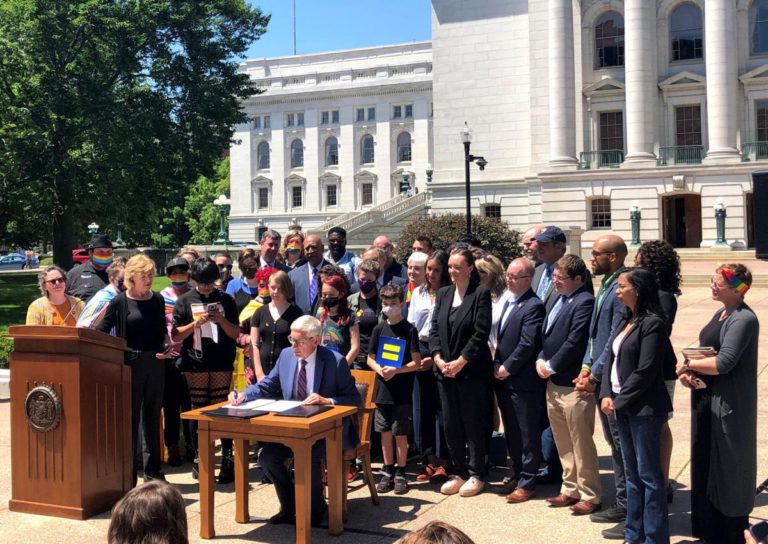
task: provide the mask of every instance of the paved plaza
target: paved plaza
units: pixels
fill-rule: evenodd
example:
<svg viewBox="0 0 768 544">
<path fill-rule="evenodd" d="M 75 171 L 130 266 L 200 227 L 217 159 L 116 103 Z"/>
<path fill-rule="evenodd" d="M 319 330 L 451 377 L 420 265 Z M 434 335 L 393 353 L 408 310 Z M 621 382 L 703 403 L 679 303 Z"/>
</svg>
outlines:
<svg viewBox="0 0 768 544">
<path fill-rule="evenodd" d="M 330 537 L 324 529 L 313 529 L 313 539 L 317 542 L 359 543 L 392 542 L 406 533 L 436 518 L 455 524 L 468 533 L 478 544 L 503 543 L 547 543 L 566 542 L 591 543 L 604 542 L 599 531 L 608 525 L 593 524 L 585 517 L 572 517 L 568 511 L 549 509 L 543 499 L 558 492 L 554 486 L 540 486 L 537 499 L 518 505 L 507 505 L 503 499 L 489 492 L 473 498 L 447 497 L 440 495 L 435 485 L 413 483 L 410 493 L 403 496 L 382 495 L 380 507 L 373 506 L 361 482 L 356 482 L 350 495 L 348 524 L 342 537 Z M 9 403 L 0 404 L 0 541 L 10 544 L 27 542 L 32 539 L 83 544 L 105 542 L 110 516 L 106 513 L 87 521 L 75 521 L 9 512 L 8 505 L 11 493 L 10 462 Z M 218 486 L 215 497 L 217 542 L 249 541 L 254 542 L 287 543 L 295 541 L 293 526 L 269 526 L 263 522 L 279 508 L 271 485 L 260 484 L 261 474 L 256 468 L 251 473 L 250 509 L 251 521 L 245 525 L 234 522 L 234 485 Z M 671 475 L 679 485 L 670 512 L 672 543 L 689 542 L 689 464 L 690 458 L 689 395 L 686 389 L 678 388 L 674 401 L 675 415 L 671 422 L 675 439 Z M 707 287 L 684 288 L 672 338 L 677 351 L 687 344 L 695 343 L 699 331 L 719 304 L 711 301 Z M 190 477 L 189 466 L 168 470 L 168 480 L 180 489 L 186 500 L 191 542 L 199 542 L 199 500 L 197 483 Z M 768 478 L 768 408 L 760 402 L 758 421 L 758 481 Z M 768 326 L 768 288 L 754 288 L 746 298 L 756 311 L 765 331 Z M 598 447 L 604 490 L 612 490 L 609 453 L 597 422 L 595 440 Z M 764 332 L 761 336 L 758 384 L 761 391 L 768 383 L 768 337 Z M 757 497 L 752 521 L 768 519 L 768 492 Z M 501 479 L 501 471 L 494 471 L 493 478 Z M 611 497 L 605 494 L 605 506 L 611 502 Z"/>
</svg>

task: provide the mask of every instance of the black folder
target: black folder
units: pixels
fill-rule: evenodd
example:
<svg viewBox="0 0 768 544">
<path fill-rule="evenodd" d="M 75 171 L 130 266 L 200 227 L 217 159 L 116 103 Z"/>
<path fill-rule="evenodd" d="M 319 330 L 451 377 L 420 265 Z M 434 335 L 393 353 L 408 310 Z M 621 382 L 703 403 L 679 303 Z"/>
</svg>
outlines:
<svg viewBox="0 0 768 544">
<path fill-rule="evenodd" d="M 331 410 L 333 406 L 321 405 L 300 405 L 293 408 L 278 413 L 275 415 L 291 417 L 300 417 L 307 418 Z"/>
<path fill-rule="evenodd" d="M 222 407 L 205 411 L 203 414 L 216 417 L 224 417 L 244 419 L 249 419 L 270 413 L 266 411 L 254 409 L 237 409 Z"/>
</svg>

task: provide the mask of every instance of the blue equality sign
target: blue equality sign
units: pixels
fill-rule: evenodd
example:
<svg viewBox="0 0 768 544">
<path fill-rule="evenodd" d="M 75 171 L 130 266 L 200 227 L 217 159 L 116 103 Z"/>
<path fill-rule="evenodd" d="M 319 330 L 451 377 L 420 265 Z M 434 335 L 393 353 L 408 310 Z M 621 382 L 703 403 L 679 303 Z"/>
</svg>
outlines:
<svg viewBox="0 0 768 544">
<path fill-rule="evenodd" d="M 403 366 L 406 344 L 405 340 L 396 338 L 382 337 L 380 339 L 378 351 L 376 358 L 377 362 L 383 366 L 390 366 L 395 368 L 399 368 Z"/>
</svg>

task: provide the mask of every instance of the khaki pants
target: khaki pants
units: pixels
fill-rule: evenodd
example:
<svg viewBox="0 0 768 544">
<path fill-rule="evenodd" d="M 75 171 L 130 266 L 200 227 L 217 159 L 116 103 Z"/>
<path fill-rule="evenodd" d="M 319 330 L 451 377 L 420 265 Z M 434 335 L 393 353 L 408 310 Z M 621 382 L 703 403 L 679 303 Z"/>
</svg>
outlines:
<svg viewBox="0 0 768 544">
<path fill-rule="evenodd" d="M 599 474 L 597 453 L 593 438 L 595 419 L 596 400 L 593 394 L 578 394 L 574 388 L 555 385 L 549 382 L 547 386 L 547 410 L 559 456 L 563 469 L 563 480 L 561 491 L 564 495 L 597 504 L 601 502 L 601 489 Z"/>
</svg>

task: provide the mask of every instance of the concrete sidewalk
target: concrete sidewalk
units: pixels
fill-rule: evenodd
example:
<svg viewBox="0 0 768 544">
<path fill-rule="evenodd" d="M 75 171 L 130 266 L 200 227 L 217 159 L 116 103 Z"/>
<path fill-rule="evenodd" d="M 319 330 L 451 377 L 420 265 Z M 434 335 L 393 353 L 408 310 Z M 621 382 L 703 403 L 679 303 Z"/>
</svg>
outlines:
<svg viewBox="0 0 768 544">
<path fill-rule="evenodd" d="M 600 531 L 609 526 L 593 524 L 585 517 L 572 517 L 568 511 L 547 509 L 544 498 L 559 492 L 554 486 L 539 486 L 537 499 L 518 505 L 507 505 L 502 498 L 488 492 L 475 498 L 445 497 L 434 486 L 412 482 L 411 492 L 403 496 L 382 495 L 380 507 L 372 506 L 365 487 L 357 482 L 350 494 L 348 523 L 342 537 L 330 537 L 324 529 L 313 529 L 314 542 L 355 543 L 379 543 L 392 542 L 406 533 L 432 520 L 439 519 L 459 526 L 479 544 L 513 543 L 603 542 Z M 33 538 L 54 542 L 105 543 L 109 521 L 108 512 L 84 522 L 14 513 L 7 510 L 11 491 L 10 471 L 9 403 L 0 403 L 0 538 L 3 543 L 27 543 Z M 263 521 L 276 512 L 278 507 L 272 486 L 258 483 L 261 479 L 260 472 L 254 468 L 251 472 L 250 511 L 252 520 L 246 524 L 234 523 L 234 485 L 220 486 L 215 494 L 217 542 L 249 541 L 254 542 L 285 543 L 295 542 L 294 528 L 290 526 L 268 526 Z M 689 467 L 690 455 L 690 408 L 688 391 L 678 387 L 674 400 L 676 416 L 670 421 L 675 439 L 671 475 L 680 484 L 669 513 L 674 543 L 690 541 Z M 719 305 L 711 300 L 708 288 L 690 288 L 679 299 L 679 309 L 672 340 L 678 352 L 683 346 L 697 342 L 698 333 Z M 188 465 L 179 469 L 167 469 L 168 480 L 180 489 L 186 500 L 191 542 L 199 542 L 199 500 L 197 483 L 190 477 Z M 768 409 L 760 402 L 758 422 L 758 483 L 768 477 L 768 437 L 765 432 L 768 421 Z M 611 505 L 613 489 L 609 452 L 597 422 L 595 439 L 599 451 L 604 491 L 604 506 Z M 765 329 L 768 325 L 768 289 L 757 288 L 748 293 L 747 300 L 756 311 Z M 760 344 L 759 391 L 768 386 L 768 337 L 763 333 Z M 768 492 L 758 497 L 752 519 L 756 521 L 768 518 Z M 491 475 L 500 480 L 502 473 L 498 470 Z"/>
</svg>

